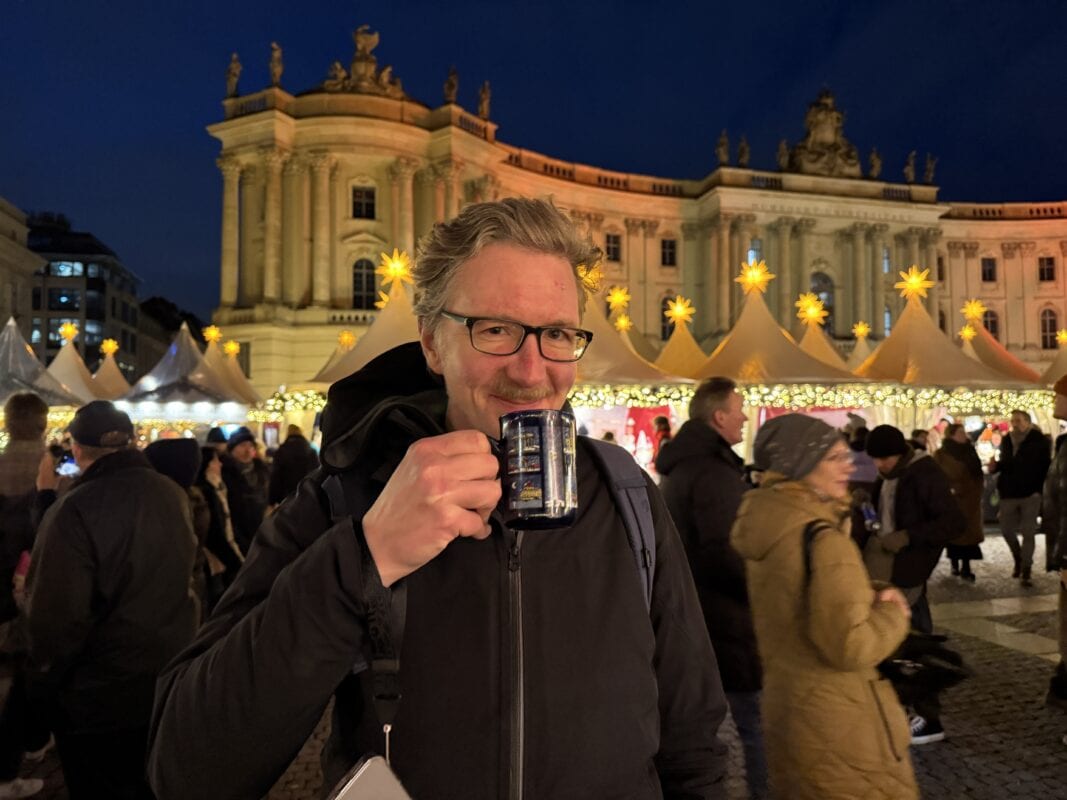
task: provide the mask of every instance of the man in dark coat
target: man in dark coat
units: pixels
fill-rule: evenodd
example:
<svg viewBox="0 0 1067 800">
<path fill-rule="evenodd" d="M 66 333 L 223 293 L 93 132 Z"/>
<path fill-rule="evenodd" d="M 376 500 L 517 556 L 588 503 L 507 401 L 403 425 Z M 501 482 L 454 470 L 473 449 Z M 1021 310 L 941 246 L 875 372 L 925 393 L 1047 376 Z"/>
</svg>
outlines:
<svg viewBox="0 0 1067 800">
<path fill-rule="evenodd" d="M 227 443 L 227 453 L 222 456 L 222 477 L 227 489 L 228 501 L 235 540 L 243 555 L 247 555 L 253 539 L 267 512 L 270 477 L 270 468 L 259 456 L 254 434 L 246 427 L 242 426 L 232 433 Z"/>
<path fill-rule="evenodd" d="M 684 544 L 729 705 L 743 744 L 749 795 L 755 800 L 767 796 L 767 774 L 759 709 L 762 674 L 747 590 L 744 561 L 729 544 L 730 532 L 744 492 L 751 488 L 744 478 L 744 463 L 730 447 L 741 442 L 746 419 L 735 383 L 727 378 L 713 376 L 699 385 L 689 405 L 689 417 L 672 439 L 664 443 L 654 464 L 662 477 L 661 490 Z"/>
<path fill-rule="evenodd" d="M 1058 571 L 1059 578 L 1058 597 L 1058 636 L 1060 660 L 1051 679 L 1046 702 L 1067 711 L 1067 448 L 1059 448 L 1046 478 L 1043 494 L 1043 516 L 1048 538 L 1047 545 L 1053 552 L 1048 561 L 1052 568 Z M 1053 416 L 1060 420 L 1067 420 L 1067 375 L 1063 375 L 1053 386 L 1054 396 Z M 1067 745 L 1067 736 L 1063 741 Z"/>
<path fill-rule="evenodd" d="M 890 425 L 879 425 L 868 436 L 866 450 L 879 470 L 872 497 L 881 528 L 873 533 L 864 526 L 853 526 L 853 532 L 863 553 L 871 578 L 877 581 L 889 581 L 903 591 L 912 609 L 912 628 L 932 634 L 932 620 L 926 594 L 926 583 L 947 544 L 965 532 L 966 520 L 953 496 L 947 476 L 928 453 L 911 447 L 900 430 Z M 912 744 L 924 744 L 942 740 L 946 737 L 940 720 L 940 704 L 936 695 L 913 699 Z"/>
<path fill-rule="evenodd" d="M 1020 578 L 1024 587 L 1032 587 L 1031 572 L 1044 483 L 1051 459 L 1051 446 L 1047 437 L 1034 425 L 1028 412 L 1017 410 L 1011 413 L 1011 431 L 1001 439 L 999 459 L 990 462 L 990 472 L 998 474 L 997 487 L 1000 500 L 999 515 L 1003 537 L 1011 550 L 1014 561 L 1013 577 Z M 1021 546 L 1017 534 L 1021 533 Z"/>
<path fill-rule="evenodd" d="M 300 427 L 292 424 L 288 426 L 287 437 L 275 453 L 272 464 L 268 499 L 271 506 L 278 505 L 288 496 L 295 491 L 300 481 L 319 466 L 319 457 L 304 436 Z"/>
<path fill-rule="evenodd" d="M 195 631 L 197 607 L 190 587 L 195 545 L 188 501 L 179 486 L 154 470 L 143 454 L 131 447 L 134 432 L 128 416 L 106 401 L 95 401 L 79 409 L 70 426 L 73 454 L 82 474 L 46 513 L 39 528 L 27 581 L 26 614 L 31 676 L 36 694 L 46 701 L 70 798 L 143 798 L 149 796 L 143 768 L 156 678 L 163 667 L 190 641 Z"/>
</svg>

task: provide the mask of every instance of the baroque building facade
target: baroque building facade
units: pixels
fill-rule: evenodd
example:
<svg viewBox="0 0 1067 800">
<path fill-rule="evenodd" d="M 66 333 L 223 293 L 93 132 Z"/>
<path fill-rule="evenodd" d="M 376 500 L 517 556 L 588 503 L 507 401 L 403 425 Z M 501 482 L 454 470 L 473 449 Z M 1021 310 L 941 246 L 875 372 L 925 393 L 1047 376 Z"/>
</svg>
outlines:
<svg viewBox="0 0 1067 800">
<path fill-rule="evenodd" d="M 26 214 L 0 196 L 0 324 L 5 324 L 10 317 L 14 317 L 24 337 L 29 338 L 31 330 L 30 314 L 31 288 L 34 281 L 34 272 L 42 267 L 44 259 L 30 250 L 27 245 L 29 232 Z"/>
<path fill-rule="evenodd" d="M 978 297 L 988 308 L 985 324 L 1012 353 L 1039 369 L 1054 356 L 1055 334 L 1067 314 L 1067 203 L 964 204 L 939 201 L 932 157 L 918 178 L 913 152 L 897 180 L 883 179 L 881 158 L 872 151 L 866 171 L 843 131 L 843 116 L 825 91 L 808 107 L 803 140 L 779 145 L 777 172 L 749 168 L 745 142 L 732 165 L 725 131 L 718 143 L 719 167 L 701 179 L 673 179 L 613 171 L 562 160 L 499 141 L 490 114 L 490 87 L 482 85 L 475 114 L 457 104 L 458 76 L 449 73 L 442 104 L 432 108 L 407 96 L 390 66 L 379 70 L 373 51 L 379 38 L 364 26 L 354 33 L 356 50 L 349 69 L 334 61 L 323 84 L 294 96 L 283 88 L 280 47 L 271 59 L 271 86 L 243 95 L 238 90 L 239 60 L 231 61 L 223 119 L 207 129 L 221 143 L 222 223 L 220 302 L 213 320 L 249 354 L 250 379 L 261 393 L 308 381 L 332 353 L 340 329 L 360 330 L 374 320 L 378 255 L 395 247 L 412 252 L 418 238 L 471 202 L 513 195 L 548 196 L 603 248 L 605 285 L 626 285 L 633 298 L 628 314 L 650 343 L 665 339 L 664 302 L 678 293 L 691 299 L 697 310 L 692 331 L 708 352 L 740 313 L 741 293 L 733 279 L 750 256 L 765 259 L 777 277 L 766 298 L 780 324 L 796 331 L 794 302 L 801 291 L 819 293 L 831 312 L 827 331 L 847 350 L 854 322 L 868 321 L 875 341 L 886 335 L 902 306 L 892 285 L 911 263 L 930 270 L 935 283 L 927 307 L 950 335 L 963 324 L 959 310 L 967 298 Z"/>
</svg>

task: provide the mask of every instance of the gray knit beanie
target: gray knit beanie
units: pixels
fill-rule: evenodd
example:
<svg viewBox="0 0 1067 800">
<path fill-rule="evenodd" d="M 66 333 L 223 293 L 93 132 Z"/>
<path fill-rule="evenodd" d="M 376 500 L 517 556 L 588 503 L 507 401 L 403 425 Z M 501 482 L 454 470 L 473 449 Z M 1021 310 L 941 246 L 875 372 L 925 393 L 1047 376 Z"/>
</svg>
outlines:
<svg viewBox="0 0 1067 800">
<path fill-rule="evenodd" d="M 798 480 L 812 471 L 836 442 L 843 441 L 842 434 L 818 418 L 797 413 L 793 413 L 771 419 L 758 430 L 754 446 L 754 457 L 757 468 L 780 473 L 792 480 Z"/>
</svg>

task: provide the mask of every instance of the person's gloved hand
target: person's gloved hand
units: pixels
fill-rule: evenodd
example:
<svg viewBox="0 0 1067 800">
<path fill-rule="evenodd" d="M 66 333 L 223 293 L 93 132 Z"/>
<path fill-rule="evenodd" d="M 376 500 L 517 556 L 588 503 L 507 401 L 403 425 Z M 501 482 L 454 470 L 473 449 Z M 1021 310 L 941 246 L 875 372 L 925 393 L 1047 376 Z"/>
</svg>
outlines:
<svg viewBox="0 0 1067 800">
<path fill-rule="evenodd" d="M 902 530 L 894 530 L 880 536 L 878 540 L 881 547 L 888 552 L 894 554 L 898 553 L 909 544 L 910 539 L 906 531 Z"/>
</svg>

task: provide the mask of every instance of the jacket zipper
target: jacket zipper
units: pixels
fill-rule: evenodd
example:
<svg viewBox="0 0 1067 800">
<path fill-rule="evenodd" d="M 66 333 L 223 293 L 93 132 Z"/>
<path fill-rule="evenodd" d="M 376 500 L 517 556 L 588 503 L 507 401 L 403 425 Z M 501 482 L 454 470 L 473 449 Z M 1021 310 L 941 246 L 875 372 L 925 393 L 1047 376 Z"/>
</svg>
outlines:
<svg viewBox="0 0 1067 800">
<path fill-rule="evenodd" d="M 524 731 L 524 669 L 520 548 L 523 535 L 522 531 L 515 532 L 508 529 L 510 543 L 508 561 L 508 573 L 511 629 L 513 634 L 512 643 L 512 692 L 509 779 L 509 800 L 522 800 L 523 795 Z"/>
</svg>

